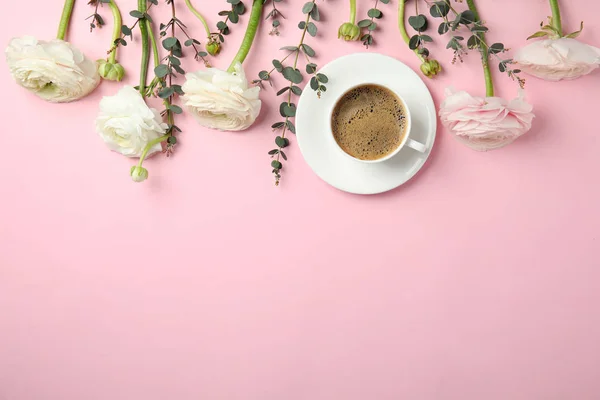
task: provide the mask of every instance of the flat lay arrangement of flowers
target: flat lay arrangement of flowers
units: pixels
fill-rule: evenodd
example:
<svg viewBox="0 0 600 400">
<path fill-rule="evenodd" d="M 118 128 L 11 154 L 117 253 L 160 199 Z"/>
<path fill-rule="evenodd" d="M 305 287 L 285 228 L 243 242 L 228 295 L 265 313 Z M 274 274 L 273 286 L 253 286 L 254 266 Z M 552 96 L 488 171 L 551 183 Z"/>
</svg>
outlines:
<svg viewBox="0 0 600 400">
<path fill-rule="evenodd" d="M 92 57 L 86 49 L 86 29 L 71 19 L 76 0 L 65 0 L 56 35 L 40 38 L 24 35 L 13 38 L 6 48 L 6 60 L 14 82 L 43 101 L 55 103 L 73 103 L 91 94 L 100 84 L 111 85 L 113 93 L 99 101 L 96 121 L 90 123 L 90 134 L 95 131 L 108 149 L 134 160 L 129 173 L 134 182 L 143 182 L 151 176 L 143 161 L 158 152 L 171 157 L 179 146 L 180 137 L 189 134 L 217 135 L 221 132 L 237 132 L 241 135 L 258 120 L 266 97 L 275 96 L 282 100 L 277 108 L 281 117 L 263 128 L 275 131 L 274 148 L 267 151 L 277 186 L 287 168 L 286 147 L 293 146 L 297 97 L 307 89 L 319 98 L 326 93 L 329 77 L 321 72 L 317 60 L 322 38 L 318 28 L 329 4 L 315 0 L 299 3 L 287 0 L 227 0 L 218 15 L 206 15 L 199 0 L 139 0 L 135 6 L 126 0 L 94 0 L 77 2 L 77 7 L 87 7 L 91 14 L 87 19 L 90 33 L 102 29 L 112 29 L 112 36 L 103 58 Z M 419 73 L 434 86 L 437 75 L 446 74 L 450 77 L 467 56 L 480 58 L 483 71 L 472 71 L 473 76 L 481 75 L 483 92 L 471 94 L 461 89 L 459 80 L 446 89 L 446 97 L 438 106 L 441 123 L 458 141 L 475 150 L 486 151 L 505 147 L 529 131 L 535 122 L 535 105 L 527 100 L 527 79 L 545 79 L 549 87 L 556 81 L 581 78 L 600 67 L 600 49 L 578 39 L 585 32 L 583 21 L 571 32 L 562 25 L 559 0 L 549 0 L 547 19 L 522 42 L 507 44 L 500 41 L 503 30 L 502 21 L 482 17 L 477 8 L 478 0 L 400 0 L 394 5 L 388 0 L 358 1 L 363 15 L 358 15 L 357 0 L 348 0 L 348 20 L 339 20 L 338 39 L 345 43 L 361 42 L 366 51 L 373 50 L 381 26 L 398 26 L 398 38 L 421 61 Z M 272 61 L 253 78 L 244 70 L 244 60 L 257 52 L 272 52 Z M 297 25 L 297 38 L 281 48 L 269 44 L 270 36 L 279 36 L 282 24 Z M 138 51 L 140 68 L 126 70 L 118 61 L 120 54 L 130 51 Z M 507 98 L 495 95 L 494 84 L 499 78 L 514 81 L 514 93 Z M 286 2 L 302 8 L 303 19 L 297 22 L 287 20 L 280 10 Z M 196 132 L 183 132 L 177 121 L 184 112 L 192 115 L 201 128 Z M 224 65 L 222 47 L 239 47 L 228 68 L 217 68 L 215 64 Z M 447 54 L 433 54 L 429 46 L 438 40 L 446 43 Z M 243 39 L 235 43 L 228 39 L 232 29 L 244 31 Z M 271 30 L 257 38 L 257 30 L 262 23 Z M 125 77 L 137 77 L 135 85 L 122 83 Z M 199 22 L 201 29 L 189 29 L 190 21 Z M 338 14 L 332 12 L 327 23 L 333 23 Z M 69 42 L 68 33 L 78 40 Z M 77 108 L 76 103 L 64 106 Z"/>
</svg>

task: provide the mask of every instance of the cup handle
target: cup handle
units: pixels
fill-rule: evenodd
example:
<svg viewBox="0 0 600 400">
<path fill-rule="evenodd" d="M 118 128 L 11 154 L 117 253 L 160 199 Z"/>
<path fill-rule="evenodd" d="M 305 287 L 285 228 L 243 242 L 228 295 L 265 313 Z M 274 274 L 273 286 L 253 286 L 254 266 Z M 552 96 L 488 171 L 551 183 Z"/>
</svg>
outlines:
<svg viewBox="0 0 600 400">
<path fill-rule="evenodd" d="M 412 139 L 408 138 L 406 142 L 406 145 L 411 148 L 421 153 L 425 153 L 427 151 L 427 147 L 423 144 Z"/>
</svg>

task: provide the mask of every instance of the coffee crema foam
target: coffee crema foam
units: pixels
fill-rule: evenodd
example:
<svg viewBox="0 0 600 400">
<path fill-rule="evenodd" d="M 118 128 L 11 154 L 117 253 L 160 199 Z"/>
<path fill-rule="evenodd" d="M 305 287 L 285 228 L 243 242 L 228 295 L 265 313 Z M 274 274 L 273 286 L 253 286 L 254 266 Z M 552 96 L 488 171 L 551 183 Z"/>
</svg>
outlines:
<svg viewBox="0 0 600 400">
<path fill-rule="evenodd" d="M 375 160 L 383 158 L 397 149 L 404 139 L 407 126 L 406 111 L 401 102 L 395 94 L 382 86 L 374 85 L 363 85 L 352 89 L 342 96 L 335 106 L 331 120 L 331 124 L 333 135 L 337 143 L 345 152 L 353 157 L 363 160 Z"/>
</svg>

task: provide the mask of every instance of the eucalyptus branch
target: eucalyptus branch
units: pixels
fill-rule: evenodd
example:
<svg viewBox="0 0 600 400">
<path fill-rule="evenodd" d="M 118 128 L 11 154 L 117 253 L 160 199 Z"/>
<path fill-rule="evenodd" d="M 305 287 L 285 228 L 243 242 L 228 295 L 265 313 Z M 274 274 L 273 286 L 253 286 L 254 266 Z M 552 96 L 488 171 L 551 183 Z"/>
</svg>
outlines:
<svg viewBox="0 0 600 400">
<path fill-rule="evenodd" d="M 90 26 L 90 32 L 92 32 L 96 27 L 101 28 L 105 23 L 103 18 L 98 12 L 99 6 L 104 3 L 110 3 L 110 0 L 89 0 L 88 5 L 94 6 L 94 10 L 93 14 L 87 17 L 86 20 L 91 19 Z"/>
<path fill-rule="evenodd" d="M 131 26 L 123 25 L 121 27 L 121 35 L 114 40 L 113 45 L 107 52 L 108 55 L 117 50 L 118 46 L 127 46 L 127 42 L 124 38 L 129 37 L 132 41 L 133 37 L 133 31 L 140 23 L 142 21 L 148 20 L 152 23 L 152 18 L 150 17 L 149 12 L 152 6 L 158 5 L 158 0 L 147 0 L 150 4 L 142 9 L 138 9 L 130 11 L 129 15 L 135 18 L 135 22 Z"/>
<path fill-rule="evenodd" d="M 244 3 L 240 0 L 227 0 L 231 5 L 231 10 L 223 10 L 218 13 L 219 16 L 225 16 L 225 20 L 217 22 L 217 32 L 210 32 L 210 39 L 209 43 L 214 43 L 214 47 L 218 48 L 215 54 L 219 52 L 221 47 L 221 44 L 225 42 L 225 36 L 230 33 L 230 29 L 228 23 L 237 24 L 239 21 L 239 16 L 245 13 L 246 9 Z"/>
<path fill-rule="evenodd" d="M 271 0 L 271 11 L 266 15 L 265 19 L 272 19 L 272 28 L 269 34 L 279 36 L 279 31 L 278 29 L 281 23 L 278 17 L 285 19 L 285 16 L 277 8 L 276 4 L 283 0 Z M 269 0 L 265 0 L 266 4 Z"/>
<path fill-rule="evenodd" d="M 491 74 L 489 70 L 489 59 L 490 55 L 497 59 L 499 68 L 502 73 L 506 73 L 509 78 L 517 82 L 522 89 L 525 84 L 525 80 L 518 75 L 521 71 L 518 69 L 512 69 L 513 59 L 503 59 L 498 54 L 508 51 L 502 43 L 495 43 L 488 45 L 485 39 L 485 33 L 489 30 L 481 20 L 478 13 L 473 0 L 466 0 L 469 9 L 462 12 L 459 12 L 452 7 L 449 0 L 444 0 L 432 2 L 425 0 L 430 6 L 430 12 L 433 17 L 444 19 L 438 29 L 438 34 L 443 35 L 450 31 L 453 32 L 457 31 L 461 25 L 468 29 L 471 34 L 466 44 L 468 49 L 476 49 L 480 52 L 486 78 L 486 85 L 488 96 L 493 94 L 493 86 L 491 82 Z M 453 64 L 458 59 L 462 62 L 462 55 L 466 53 L 465 47 L 462 43 L 464 37 L 452 34 L 451 38 L 446 47 L 454 50 Z M 447 16 L 451 11 L 456 19 L 451 21 Z"/>
<path fill-rule="evenodd" d="M 376 30 L 377 26 L 375 19 L 381 19 L 383 16 L 382 12 L 377 8 L 379 2 L 384 4 L 388 4 L 390 0 L 375 0 L 373 8 L 369 9 L 367 13 L 367 18 L 362 20 L 358 22 L 358 26 L 367 30 L 368 31 L 359 38 L 363 43 L 367 49 L 371 46 L 374 40 L 373 33 Z"/>
<path fill-rule="evenodd" d="M 311 62 L 311 58 L 316 55 L 315 51 L 306 43 L 307 33 L 313 37 L 317 35 L 317 27 L 313 21 L 320 21 L 320 15 L 316 0 L 312 0 L 304 4 L 302 11 L 307 17 L 297 25 L 302 32 L 298 45 L 294 46 L 286 46 L 280 49 L 290 52 L 281 59 L 272 60 L 273 67 L 270 71 L 264 70 L 259 72 L 259 78 L 252 83 L 263 86 L 263 82 L 268 81 L 271 85 L 271 75 L 276 71 L 282 75 L 289 83 L 289 84 L 277 92 L 277 97 L 287 93 L 287 100 L 281 103 L 279 109 L 282 120 L 273 124 L 272 129 L 281 133 L 275 138 L 276 147 L 267 153 L 273 158 L 271 162 L 272 172 L 275 177 L 275 184 L 279 185 L 283 165 L 282 161 L 287 161 L 287 156 L 283 149 L 289 145 L 289 139 L 285 137 L 287 132 L 295 133 L 295 126 L 292 120 L 296 114 L 296 105 L 292 100 L 293 95 L 298 96 L 302 94 L 302 90 L 298 85 L 305 79 L 298 67 L 300 54 L 304 54 L 306 61 L 306 73 L 312 76 L 310 80 L 310 86 L 320 98 L 321 93 L 326 91 L 327 76 L 317 72 L 317 65 Z M 293 55 L 293 62 L 286 66 L 285 62 Z"/>
</svg>

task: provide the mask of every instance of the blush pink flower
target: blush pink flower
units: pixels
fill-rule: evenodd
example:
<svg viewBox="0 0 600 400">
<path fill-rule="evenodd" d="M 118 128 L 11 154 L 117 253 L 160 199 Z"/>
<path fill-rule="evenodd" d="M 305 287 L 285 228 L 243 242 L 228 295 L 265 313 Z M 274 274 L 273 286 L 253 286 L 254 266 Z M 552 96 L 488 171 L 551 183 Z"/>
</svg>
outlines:
<svg viewBox="0 0 600 400">
<path fill-rule="evenodd" d="M 525 133 L 530 130 L 534 116 L 532 112 L 533 107 L 524 100 L 522 93 L 516 98 L 510 101 L 497 97 L 475 97 L 464 91 L 455 92 L 451 89 L 446 90 L 446 99 L 442 102 L 439 113 L 442 122 L 459 141 L 478 151 L 488 151 L 506 146 Z"/>
</svg>

